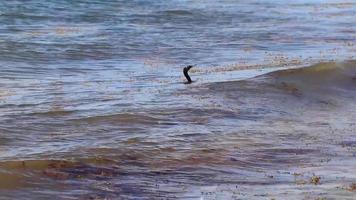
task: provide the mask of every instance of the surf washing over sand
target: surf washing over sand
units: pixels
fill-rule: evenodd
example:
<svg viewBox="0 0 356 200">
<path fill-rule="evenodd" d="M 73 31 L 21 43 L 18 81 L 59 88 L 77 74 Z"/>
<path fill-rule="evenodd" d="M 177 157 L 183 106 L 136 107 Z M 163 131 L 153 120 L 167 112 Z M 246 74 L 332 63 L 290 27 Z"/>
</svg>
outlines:
<svg viewBox="0 0 356 200">
<path fill-rule="evenodd" d="M 113 1 L 32 0 L 28 1 L 0 1 L 0 200 L 17 199 L 114 199 L 205 199 L 354 199 L 356 187 L 356 79 L 355 2 L 345 0 L 271 1 L 180 0 L 164 1 L 151 0 Z M 181 70 L 188 65 L 195 65 L 189 72 L 194 83 L 184 84 L 185 79 Z"/>
</svg>

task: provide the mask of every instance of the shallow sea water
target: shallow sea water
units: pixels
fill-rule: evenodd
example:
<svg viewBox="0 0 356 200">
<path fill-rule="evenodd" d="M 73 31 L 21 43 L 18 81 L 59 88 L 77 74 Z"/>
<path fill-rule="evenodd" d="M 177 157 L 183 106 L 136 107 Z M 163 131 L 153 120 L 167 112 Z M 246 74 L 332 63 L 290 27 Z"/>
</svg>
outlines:
<svg viewBox="0 0 356 200">
<path fill-rule="evenodd" d="M 352 1 L 214 1 L 177 0 L 173 1 L 47 1 L 33 0 L 29 1 L 1 1 L 0 7 L 0 199 L 258 199 L 354 199 L 356 187 L 356 102 L 356 47 L 356 3 Z M 183 84 L 182 68 L 188 64 L 196 65 L 191 71 L 194 84 Z"/>
</svg>

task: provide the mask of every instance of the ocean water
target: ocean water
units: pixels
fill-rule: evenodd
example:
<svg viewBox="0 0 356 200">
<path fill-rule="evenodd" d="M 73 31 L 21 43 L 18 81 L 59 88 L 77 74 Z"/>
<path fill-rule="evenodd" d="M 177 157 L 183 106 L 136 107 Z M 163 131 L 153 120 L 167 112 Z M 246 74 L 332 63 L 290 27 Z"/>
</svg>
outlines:
<svg viewBox="0 0 356 200">
<path fill-rule="evenodd" d="M 305 0 L 287 1 L 175 0 L 171 1 L 149 0 L 116 1 L 82 0 L 75 1 L 32 0 L 28 1 L 0 1 L 0 199 L 256 199 L 354 199 L 356 187 L 356 61 L 356 2 L 351 0 Z M 194 83 L 185 85 L 182 70 L 188 64 L 195 65 L 190 73 Z"/>
</svg>

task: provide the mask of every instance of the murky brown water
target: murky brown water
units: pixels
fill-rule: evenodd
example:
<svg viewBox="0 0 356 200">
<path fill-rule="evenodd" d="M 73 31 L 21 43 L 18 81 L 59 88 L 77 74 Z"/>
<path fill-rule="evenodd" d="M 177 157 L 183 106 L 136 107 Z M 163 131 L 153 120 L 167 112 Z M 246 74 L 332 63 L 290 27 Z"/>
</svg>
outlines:
<svg viewBox="0 0 356 200">
<path fill-rule="evenodd" d="M 279 71 L 247 80 L 227 82 L 184 85 L 180 89 L 159 92 L 160 100 L 165 99 L 169 106 L 153 107 L 148 106 L 135 110 L 98 116 L 78 117 L 76 113 L 57 110 L 28 115 L 24 114 L 17 116 L 18 126 L 32 122 L 39 123 L 31 128 L 40 132 L 41 143 L 32 142 L 39 152 L 23 153 L 23 158 L 5 157 L 1 163 L 0 186 L 3 199 L 20 197 L 28 194 L 39 199 L 54 196 L 65 199 L 103 199 L 130 198 L 157 199 L 161 198 L 214 199 L 284 198 L 293 199 L 333 198 L 353 199 L 355 191 L 351 188 L 356 179 L 355 157 L 356 137 L 355 112 L 356 66 L 354 61 L 345 63 L 325 63 L 307 68 Z M 16 141 L 10 136 L 2 141 L 3 147 L 12 143 L 21 143 L 21 140 Z M 73 141 L 82 141 L 82 146 L 70 149 Z M 18 154 L 30 147 L 24 147 L 13 150 Z M 171 104 L 172 99 L 181 99 L 179 104 Z M 11 119 L 7 119 L 7 124 L 12 125 Z M 52 144 L 57 150 L 50 151 Z"/>
<path fill-rule="evenodd" d="M 356 82 L 355 42 L 356 2 L 343 0 L 313 1 L 199 1 L 185 0 L 163 1 L 78 1 L 33 0 L 29 1 L 0 1 L 0 200 L 17 199 L 243 199 L 354 199 L 356 185 L 356 116 L 355 112 Z M 188 64 L 197 65 L 190 71 L 194 84 L 183 85 L 182 68 Z M 309 68 L 293 69 L 302 66 Z"/>
</svg>

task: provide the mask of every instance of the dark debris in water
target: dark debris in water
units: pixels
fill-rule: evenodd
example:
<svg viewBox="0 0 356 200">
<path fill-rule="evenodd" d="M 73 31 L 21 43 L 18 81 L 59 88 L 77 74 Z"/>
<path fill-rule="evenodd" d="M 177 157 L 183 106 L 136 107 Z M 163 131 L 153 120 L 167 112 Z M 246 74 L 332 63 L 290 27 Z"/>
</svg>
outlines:
<svg viewBox="0 0 356 200">
<path fill-rule="evenodd" d="M 74 162 L 76 163 L 65 161 L 51 161 L 53 162 L 49 163 L 46 169 L 42 170 L 43 174 L 48 177 L 51 178 L 59 180 L 76 179 L 80 178 L 83 179 L 87 178 L 89 179 L 102 180 L 109 179 L 118 175 L 118 171 L 116 166 L 108 167 L 104 167 L 96 166 L 79 162 Z"/>
<path fill-rule="evenodd" d="M 351 141 L 353 140 L 349 141 L 342 141 L 341 143 L 342 147 L 356 147 L 356 141 Z"/>
<path fill-rule="evenodd" d="M 281 89 L 288 92 L 289 93 L 297 97 L 300 97 L 304 94 L 301 92 L 302 91 L 298 89 L 296 85 L 290 83 L 282 82 L 281 81 L 281 85 L 278 87 Z"/>
<path fill-rule="evenodd" d="M 356 191 L 356 183 L 352 183 L 349 187 L 349 190 L 352 191 Z"/>
<path fill-rule="evenodd" d="M 315 185 L 321 184 L 320 183 L 321 177 L 319 176 L 313 175 L 310 179 L 310 183 L 311 183 Z"/>
</svg>

